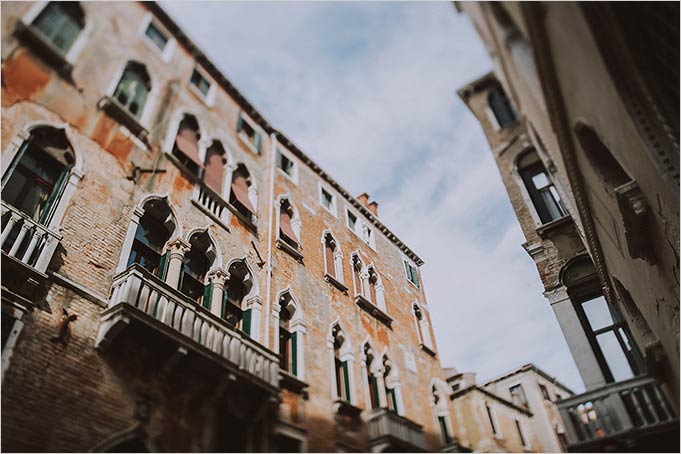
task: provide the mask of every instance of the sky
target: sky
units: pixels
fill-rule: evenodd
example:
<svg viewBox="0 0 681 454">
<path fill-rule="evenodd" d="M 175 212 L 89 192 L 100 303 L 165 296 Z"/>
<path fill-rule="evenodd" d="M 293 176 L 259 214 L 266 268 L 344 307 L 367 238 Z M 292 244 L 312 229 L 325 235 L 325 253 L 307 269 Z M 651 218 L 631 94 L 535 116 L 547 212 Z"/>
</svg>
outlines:
<svg viewBox="0 0 681 454">
<path fill-rule="evenodd" d="M 284 133 L 352 194 L 369 193 L 379 204 L 380 219 L 427 263 L 421 269 L 442 366 L 478 373 L 479 383 L 531 362 L 576 391 L 585 389 L 548 301 L 542 295 L 542 286 L 534 263 L 521 246 L 524 240 L 480 125 L 456 94 L 456 89 L 492 70 L 491 62 L 467 16 L 458 14 L 451 2 L 389 3 L 271 2 L 163 2 L 162 6 L 272 125 Z"/>
</svg>

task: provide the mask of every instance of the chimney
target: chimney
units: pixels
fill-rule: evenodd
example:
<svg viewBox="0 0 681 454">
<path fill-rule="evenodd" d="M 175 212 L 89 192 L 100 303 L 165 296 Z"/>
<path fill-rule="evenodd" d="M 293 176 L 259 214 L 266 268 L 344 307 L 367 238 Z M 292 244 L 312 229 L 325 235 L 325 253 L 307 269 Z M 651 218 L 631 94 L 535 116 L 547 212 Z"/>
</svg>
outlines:
<svg viewBox="0 0 681 454">
<path fill-rule="evenodd" d="M 363 205 L 377 217 L 378 217 L 378 203 L 374 201 L 373 201 L 369 203 L 369 196 L 367 193 L 363 193 L 357 197 L 357 200 Z"/>
</svg>

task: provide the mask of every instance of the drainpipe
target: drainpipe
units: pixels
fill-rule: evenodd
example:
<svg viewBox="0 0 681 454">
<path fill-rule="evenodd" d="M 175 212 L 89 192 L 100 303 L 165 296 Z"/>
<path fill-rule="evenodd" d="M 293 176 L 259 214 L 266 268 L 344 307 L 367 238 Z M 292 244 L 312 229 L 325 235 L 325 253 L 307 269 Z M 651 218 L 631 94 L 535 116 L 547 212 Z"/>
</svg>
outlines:
<svg viewBox="0 0 681 454">
<path fill-rule="evenodd" d="M 273 204 L 274 196 L 275 166 L 277 137 L 275 133 L 270 133 L 271 149 L 270 176 L 269 178 L 270 186 L 269 195 L 267 204 L 268 216 L 268 226 L 266 272 L 267 274 L 265 308 L 264 312 L 265 322 L 264 345 L 269 349 L 270 337 L 270 306 L 271 296 L 272 264 L 272 256 L 273 216 L 274 208 Z"/>
</svg>

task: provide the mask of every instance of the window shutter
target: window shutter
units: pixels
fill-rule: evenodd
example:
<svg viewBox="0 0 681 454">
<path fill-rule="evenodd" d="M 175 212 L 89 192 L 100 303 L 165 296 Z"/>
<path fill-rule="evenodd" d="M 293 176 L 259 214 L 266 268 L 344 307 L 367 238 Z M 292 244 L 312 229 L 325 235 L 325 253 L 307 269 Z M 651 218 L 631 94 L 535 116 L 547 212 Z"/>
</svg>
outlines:
<svg viewBox="0 0 681 454">
<path fill-rule="evenodd" d="M 188 127 L 183 127 L 178 132 L 175 142 L 176 148 L 201 168 L 203 168 L 203 164 L 199 158 L 199 152 L 198 135 L 196 131 Z"/>
<path fill-rule="evenodd" d="M 38 220 L 38 223 L 42 225 L 47 225 L 56 207 L 56 202 L 60 199 L 66 184 L 66 180 L 70 173 L 72 166 L 66 166 L 63 170 L 48 199 L 42 211 Z"/>
<path fill-rule="evenodd" d="M 357 294 L 361 296 L 362 292 L 361 279 L 359 275 L 360 271 L 356 268 L 355 264 L 353 264 L 353 278 Z"/>
<path fill-rule="evenodd" d="M 280 232 L 286 237 L 298 245 L 299 243 L 298 239 L 293 230 L 291 224 L 291 218 L 289 214 L 286 210 L 280 209 Z"/>
<path fill-rule="evenodd" d="M 345 395 L 344 397 L 347 402 L 351 402 L 350 395 L 350 389 L 349 378 L 348 365 L 346 360 L 342 364 L 344 383 L 344 387 Z"/>
<path fill-rule="evenodd" d="M 291 335 L 291 371 L 294 376 L 298 376 L 297 367 L 297 332 L 293 332 Z"/>
<path fill-rule="evenodd" d="M 254 208 L 252 205 L 248 196 L 248 186 L 247 181 L 245 177 L 241 175 L 236 175 L 233 179 L 231 187 L 233 193 L 237 201 L 242 205 L 250 212 L 255 215 L 256 213 Z"/>
<path fill-rule="evenodd" d="M 371 398 L 372 408 L 378 408 L 380 404 L 380 402 L 378 392 L 378 385 L 377 380 L 375 376 L 370 374 L 369 379 L 371 387 Z"/>
<path fill-rule="evenodd" d="M 219 195 L 222 195 L 222 191 L 224 176 L 224 168 L 225 160 L 223 154 L 218 150 L 211 147 L 207 151 L 204 176 L 204 182 Z"/>
<path fill-rule="evenodd" d="M 240 114 L 238 120 L 237 124 L 237 128 L 236 129 L 238 133 L 242 131 L 242 126 L 243 120 Z"/>
<path fill-rule="evenodd" d="M 160 257 L 159 264 L 157 271 L 157 277 L 162 280 L 164 281 L 166 277 L 167 270 L 168 264 L 168 252 L 166 252 Z"/>
<path fill-rule="evenodd" d="M 31 143 L 33 139 L 33 134 L 27 140 L 23 142 L 19 150 L 15 156 L 10 166 L 2 177 L 2 187 L 4 190 L 4 187 L 9 178 L 14 172 L 17 166 L 21 160 Z"/>
<path fill-rule="evenodd" d="M 243 312 L 242 321 L 242 331 L 250 337 L 251 327 L 251 315 L 252 309 L 249 309 Z"/>
<path fill-rule="evenodd" d="M 257 132 L 255 132 L 255 138 L 254 145 L 258 152 L 259 154 L 261 151 L 261 134 Z"/>
<path fill-rule="evenodd" d="M 330 276 L 336 278 L 334 255 L 334 251 L 328 243 L 325 246 L 325 257 L 327 272 Z"/>
<path fill-rule="evenodd" d="M 370 281 L 369 283 L 370 293 L 370 298 L 372 303 L 375 304 L 377 303 L 377 299 L 376 294 L 375 284 Z"/>
<path fill-rule="evenodd" d="M 211 304 L 213 287 L 213 283 L 209 282 L 204 288 L 204 293 L 202 299 L 202 303 L 201 305 L 205 308 L 209 310 L 211 309 Z"/>
</svg>

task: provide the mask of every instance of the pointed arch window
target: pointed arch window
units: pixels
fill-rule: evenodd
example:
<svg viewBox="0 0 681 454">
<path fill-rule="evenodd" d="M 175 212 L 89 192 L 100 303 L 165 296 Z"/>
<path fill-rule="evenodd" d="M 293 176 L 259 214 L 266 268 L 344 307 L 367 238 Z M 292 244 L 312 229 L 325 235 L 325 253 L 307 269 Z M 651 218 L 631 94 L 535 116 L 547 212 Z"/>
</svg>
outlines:
<svg viewBox="0 0 681 454">
<path fill-rule="evenodd" d="M 387 410 L 397 413 L 399 408 L 398 404 L 396 387 L 394 385 L 393 380 L 389 380 L 393 377 L 392 362 L 387 356 L 383 356 L 383 366 L 384 372 L 383 377 L 386 394 L 387 406 Z"/>
<path fill-rule="evenodd" d="M 226 284 L 223 296 L 221 316 L 229 324 L 233 327 L 241 330 L 249 336 L 251 333 L 251 327 L 252 309 L 245 309 L 246 297 L 250 294 L 254 284 L 253 276 L 243 260 L 240 260 L 230 265 L 229 270 L 229 279 Z"/>
<path fill-rule="evenodd" d="M 290 246 L 295 249 L 299 249 L 300 245 L 298 237 L 295 232 L 292 223 L 295 216 L 294 210 L 290 203 L 286 198 L 280 202 L 280 215 L 279 230 L 280 238 Z"/>
<path fill-rule="evenodd" d="M 253 181 L 249 172 L 244 164 L 239 164 L 232 174 L 230 198 L 230 203 L 248 222 L 253 223 L 256 215 L 256 211 L 251 197 Z"/>
<path fill-rule="evenodd" d="M 447 405 L 446 396 L 443 396 L 437 386 L 434 383 L 431 388 L 431 397 L 434 411 L 437 418 L 443 443 L 448 446 L 453 440 L 450 430 L 449 418 Z"/>
<path fill-rule="evenodd" d="M 346 402 L 351 402 L 350 382 L 348 361 L 342 359 L 341 351 L 344 344 L 346 342 L 344 334 L 338 325 L 335 325 L 333 332 L 334 378 L 336 389 L 336 394 L 339 399 Z"/>
<path fill-rule="evenodd" d="M 369 292 L 368 297 L 373 304 L 377 304 L 377 292 L 376 288 L 378 285 L 378 276 L 376 272 L 373 267 L 369 267 L 368 270 L 369 277 L 368 278 L 369 288 Z"/>
<path fill-rule="evenodd" d="M 53 1 L 48 3 L 46 7 L 36 16 L 31 25 L 45 39 L 60 52 L 62 56 L 67 54 L 84 28 L 85 24 L 85 14 L 79 2 L 57 2 Z"/>
<path fill-rule="evenodd" d="M 201 138 L 200 128 L 197 120 L 193 115 L 185 114 L 180 122 L 172 150 L 172 155 L 187 169 L 194 175 L 198 176 L 203 166 L 199 156 L 199 141 Z"/>
<path fill-rule="evenodd" d="M 412 308 L 415 321 L 416 325 L 417 332 L 422 348 L 428 353 L 433 355 L 435 354 L 431 336 L 430 331 L 430 327 L 428 321 L 423 312 L 420 306 L 416 303 L 414 303 Z"/>
<path fill-rule="evenodd" d="M 501 86 L 497 84 L 496 86 L 489 91 L 487 100 L 489 106 L 500 129 L 503 129 L 508 127 L 516 122 L 517 116 L 511 105 L 509 100 Z"/>
<path fill-rule="evenodd" d="M 336 265 L 334 256 L 337 248 L 337 245 L 335 240 L 330 233 L 326 233 L 324 240 L 324 247 L 325 265 L 326 273 L 333 277 L 337 279 Z"/>
<path fill-rule="evenodd" d="M 42 225 L 48 225 L 55 211 L 66 185 L 69 176 L 75 162 L 74 152 L 63 130 L 45 126 L 34 128 L 31 132 L 27 140 L 23 143 L 2 179 L 2 198 L 4 202 L 14 207 L 25 214 L 30 218 Z"/>
<path fill-rule="evenodd" d="M 206 290 L 210 287 L 205 284 L 206 276 L 215 259 L 215 253 L 212 241 L 206 232 L 196 232 L 189 238 L 190 250 L 184 254 L 182 271 L 178 288 L 183 293 L 190 298 L 210 310 L 210 297 L 203 297 L 210 292 Z"/>
<path fill-rule="evenodd" d="M 150 200 L 143 207 L 144 212 L 139 220 L 130 252 L 127 265 L 138 264 L 164 281 L 167 267 L 167 254 L 163 253 L 164 246 L 171 236 L 175 226 L 172 220 L 172 214 L 165 200 Z"/>
<path fill-rule="evenodd" d="M 203 177 L 204 183 L 217 194 L 222 196 L 225 174 L 225 167 L 227 163 L 226 153 L 221 143 L 216 140 L 207 148 L 204 164 L 205 168 Z"/>
<path fill-rule="evenodd" d="M 366 373 L 366 377 L 368 388 L 370 408 L 375 409 L 380 407 L 379 389 L 377 377 L 372 373 L 372 367 L 375 357 L 374 352 L 369 343 L 366 343 L 364 347 L 364 352 Z"/>
<path fill-rule="evenodd" d="M 364 292 L 363 277 L 364 265 L 363 263 L 357 254 L 353 254 L 352 259 L 353 280 L 355 291 L 355 295 L 359 295 L 363 296 Z"/>
<path fill-rule="evenodd" d="M 141 118 L 151 87 L 151 80 L 146 68 L 142 63 L 131 61 L 126 64 L 122 75 L 115 89 L 113 97 L 129 114 L 138 119 Z"/>
</svg>

